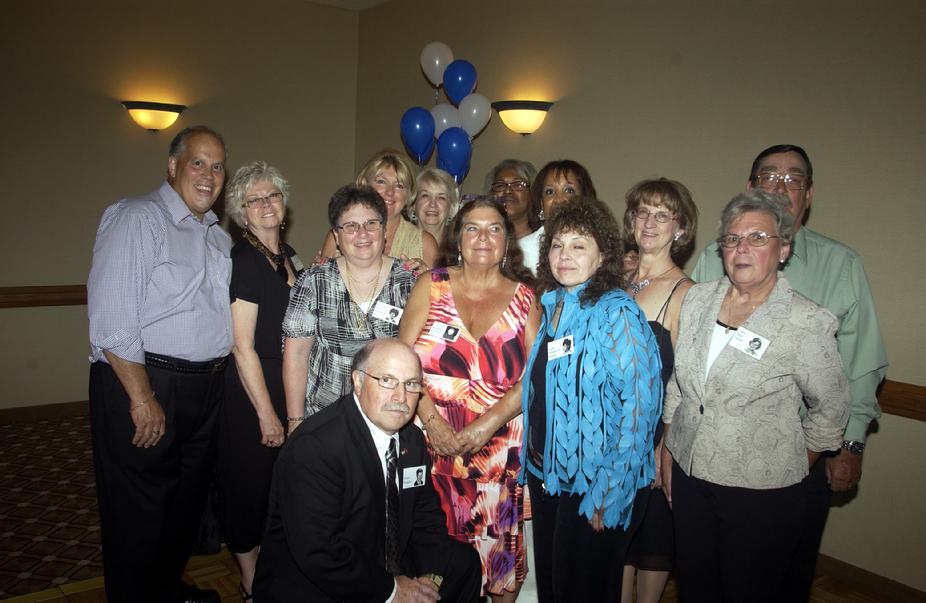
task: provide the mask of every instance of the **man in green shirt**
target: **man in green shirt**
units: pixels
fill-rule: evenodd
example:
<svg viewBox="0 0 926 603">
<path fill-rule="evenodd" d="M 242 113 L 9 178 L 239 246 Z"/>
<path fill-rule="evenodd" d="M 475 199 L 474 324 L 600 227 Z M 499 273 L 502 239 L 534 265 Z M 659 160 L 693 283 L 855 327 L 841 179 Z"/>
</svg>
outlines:
<svg viewBox="0 0 926 603">
<path fill-rule="evenodd" d="M 888 364 L 868 283 L 860 258 L 851 248 L 802 226 L 813 198 L 813 168 L 807 153 L 797 145 L 775 145 L 761 152 L 754 161 L 746 189 L 759 188 L 787 195 L 790 199 L 796 231 L 792 245 L 792 253 L 782 272 L 795 290 L 834 313 L 839 320 L 838 347 L 850 387 L 850 415 L 841 451 L 816 463 L 805 481 L 808 504 L 808 514 L 804 537 L 787 580 L 789 591 L 794 594 L 788 601 L 806 601 L 809 597 L 817 555 L 829 508 L 830 491 L 842 492 L 855 488 L 861 476 L 862 455 L 869 422 L 881 415 L 875 392 L 884 375 Z M 701 282 L 721 278 L 724 274 L 717 243 L 713 241 L 701 254 L 692 275 L 694 281 Z"/>
</svg>

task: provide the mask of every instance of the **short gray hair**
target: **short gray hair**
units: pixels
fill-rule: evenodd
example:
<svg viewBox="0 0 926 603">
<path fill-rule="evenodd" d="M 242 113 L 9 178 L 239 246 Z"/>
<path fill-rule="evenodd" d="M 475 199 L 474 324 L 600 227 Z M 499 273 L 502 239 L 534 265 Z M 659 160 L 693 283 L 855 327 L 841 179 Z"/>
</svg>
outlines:
<svg viewBox="0 0 926 603">
<path fill-rule="evenodd" d="M 723 236 L 727 231 L 731 223 L 749 212 L 762 212 L 770 215 L 774 219 L 778 235 L 783 245 L 790 244 L 794 234 L 794 219 L 790 211 L 790 200 L 786 195 L 773 193 L 760 189 L 753 189 L 746 192 L 738 194 L 729 202 L 723 210 L 721 216 L 719 235 Z"/>
<path fill-rule="evenodd" d="M 416 183 L 417 193 L 414 198 L 410 196 L 406 205 L 406 211 L 407 217 L 411 218 L 415 213 L 415 205 L 417 201 L 417 194 L 420 194 L 421 185 L 425 183 L 436 184 L 444 188 L 448 194 L 449 206 L 447 220 L 448 222 L 453 219 L 459 209 L 460 203 L 460 197 L 456 182 L 453 177 L 447 172 L 441 169 L 432 167 L 428 167 L 421 171 L 416 178 Z"/>
<path fill-rule="evenodd" d="M 537 176 L 537 170 L 533 164 L 527 161 L 509 158 L 502 161 L 495 165 L 486 176 L 485 185 L 485 190 L 486 194 L 493 194 L 491 188 L 497 177 L 498 173 L 506 169 L 512 169 L 523 179 L 528 183 L 529 188 Z"/>
<path fill-rule="evenodd" d="M 244 197 L 248 189 L 255 184 L 262 181 L 269 182 L 283 193 L 284 208 L 288 205 L 289 191 L 289 184 L 278 169 L 263 161 L 255 161 L 239 168 L 226 186 L 225 205 L 225 212 L 240 228 L 246 228 L 244 207 L 246 201 Z"/>
</svg>

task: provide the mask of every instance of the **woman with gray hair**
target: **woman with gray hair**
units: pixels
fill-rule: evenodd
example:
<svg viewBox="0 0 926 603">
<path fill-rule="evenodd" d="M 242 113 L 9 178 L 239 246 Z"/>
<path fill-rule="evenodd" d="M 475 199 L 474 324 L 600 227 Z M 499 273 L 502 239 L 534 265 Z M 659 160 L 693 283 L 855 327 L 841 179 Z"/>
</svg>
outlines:
<svg viewBox="0 0 926 603">
<path fill-rule="evenodd" d="M 230 290 L 234 359 L 225 374 L 225 397 L 219 417 L 216 475 L 219 498 L 219 514 L 225 539 L 239 565 L 241 577 L 240 590 L 243 599 L 249 599 L 258 553 L 273 465 L 284 438 L 285 403 L 282 380 L 281 326 L 292 286 L 302 267 L 292 247 L 282 242 L 281 235 L 289 193 L 289 183 L 276 168 L 261 160 L 240 167 L 226 188 L 226 214 L 242 229 L 242 240 L 231 250 L 232 270 Z"/>
<path fill-rule="evenodd" d="M 444 170 L 429 167 L 421 171 L 416 179 L 417 195 L 412 197 L 407 206 L 406 212 L 411 222 L 417 224 L 422 230 L 431 234 L 440 246 L 445 226 L 453 219 L 460 206 L 460 198 L 456 184 L 452 176 Z"/>
<path fill-rule="evenodd" d="M 541 227 L 542 223 L 536 212 L 531 211 L 531 185 L 537 175 L 537 170 L 530 162 L 514 159 L 505 159 L 492 168 L 486 178 L 486 189 L 503 205 L 514 230 L 514 235 L 524 253 L 523 264 L 533 273 L 536 269 L 539 256 L 539 247 L 536 242 L 526 245 L 521 245 L 521 239 L 526 239 Z"/>
<path fill-rule="evenodd" d="M 787 198 L 757 189 L 735 196 L 723 211 L 719 239 L 726 277 L 692 286 L 681 307 L 674 372 L 667 389 L 663 418 L 667 432 L 662 457 L 663 490 L 674 512 L 679 596 L 683 601 L 782 601 L 781 582 L 801 533 L 805 492 L 800 483 L 823 452 L 839 450 L 848 416 L 849 391 L 835 339 L 837 321 L 834 315 L 794 291 L 778 272 L 789 256 L 794 228 Z"/>
</svg>

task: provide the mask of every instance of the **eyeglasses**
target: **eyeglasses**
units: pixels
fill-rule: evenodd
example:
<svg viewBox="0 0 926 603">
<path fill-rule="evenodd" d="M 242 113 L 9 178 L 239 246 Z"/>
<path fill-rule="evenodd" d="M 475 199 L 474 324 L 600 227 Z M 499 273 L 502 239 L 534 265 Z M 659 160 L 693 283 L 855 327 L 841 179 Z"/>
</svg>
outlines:
<svg viewBox="0 0 926 603">
<path fill-rule="evenodd" d="M 395 377 L 390 375 L 375 376 L 359 368 L 358 371 L 369 377 L 378 381 L 380 387 L 390 390 L 395 390 L 401 382 L 406 393 L 420 393 L 423 387 L 421 381 L 413 379 L 402 381 Z"/>
<path fill-rule="evenodd" d="M 651 215 L 658 223 L 666 223 L 674 219 L 674 215 L 672 213 L 663 211 L 655 212 L 651 212 L 645 209 L 635 209 L 633 212 L 634 218 L 640 220 L 647 221 Z"/>
<path fill-rule="evenodd" d="M 753 232 L 743 236 L 732 234 L 723 235 L 717 239 L 718 244 L 725 248 L 733 249 L 739 246 L 740 241 L 746 240 L 749 246 L 754 247 L 761 247 L 765 246 L 774 238 L 782 238 L 777 235 L 770 235 L 764 232 Z"/>
<path fill-rule="evenodd" d="M 520 192 L 525 190 L 529 187 L 529 183 L 523 180 L 515 180 L 510 182 L 500 181 L 493 182 L 490 188 L 494 193 L 499 194 L 505 192 L 507 188 L 514 192 Z"/>
<path fill-rule="evenodd" d="M 380 219 L 371 219 L 362 223 L 352 222 L 348 222 L 337 226 L 338 229 L 349 235 L 353 235 L 357 233 L 362 229 L 367 232 L 377 232 L 381 230 L 384 222 Z"/>
<path fill-rule="evenodd" d="M 265 196 L 252 197 L 245 200 L 245 205 L 252 208 L 256 206 L 262 206 L 265 202 L 272 203 L 277 203 L 282 202 L 284 195 L 280 192 L 275 192 Z"/>
<path fill-rule="evenodd" d="M 783 182 L 786 190 L 802 190 L 805 188 L 806 176 L 799 174 L 781 174 L 773 172 L 765 172 L 757 175 L 754 180 L 756 186 L 770 192 L 776 190 L 779 182 Z"/>
</svg>

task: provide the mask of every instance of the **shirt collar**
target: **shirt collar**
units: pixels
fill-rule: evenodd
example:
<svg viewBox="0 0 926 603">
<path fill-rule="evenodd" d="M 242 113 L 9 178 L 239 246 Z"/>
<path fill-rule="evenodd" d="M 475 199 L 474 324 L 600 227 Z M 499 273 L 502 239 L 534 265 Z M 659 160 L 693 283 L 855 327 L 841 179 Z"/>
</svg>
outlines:
<svg viewBox="0 0 926 603">
<path fill-rule="evenodd" d="M 799 259 L 802 263 L 806 263 L 807 256 L 806 255 L 806 226 L 802 226 L 792 238 L 791 247 L 791 257 L 789 261 L 793 258 Z"/>
<path fill-rule="evenodd" d="M 353 395 L 354 401 L 369 430 L 378 454 L 382 459 L 388 449 L 390 440 L 395 440 L 396 445 L 397 452 L 399 448 L 399 437 L 398 432 L 392 435 L 387 434 L 368 419 L 360 403 L 358 396 L 355 392 Z"/>
<path fill-rule="evenodd" d="M 164 201 L 173 222 L 177 224 L 188 217 L 195 220 L 195 218 L 189 208 L 177 192 L 167 181 L 164 181 L 159 189 L 159 194 Z M 212 225 L 218 222 L 218 216 L 210 209 L 203 217 L 202 224 L 207 227 Z"/>
</svg>

